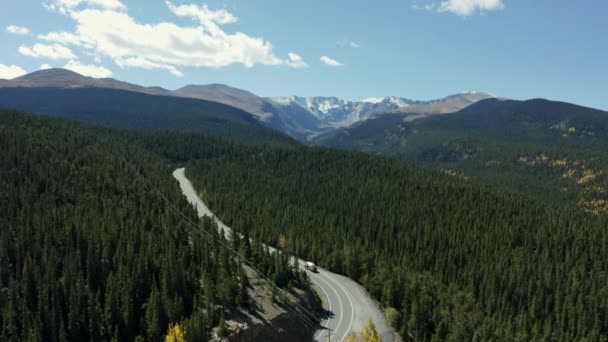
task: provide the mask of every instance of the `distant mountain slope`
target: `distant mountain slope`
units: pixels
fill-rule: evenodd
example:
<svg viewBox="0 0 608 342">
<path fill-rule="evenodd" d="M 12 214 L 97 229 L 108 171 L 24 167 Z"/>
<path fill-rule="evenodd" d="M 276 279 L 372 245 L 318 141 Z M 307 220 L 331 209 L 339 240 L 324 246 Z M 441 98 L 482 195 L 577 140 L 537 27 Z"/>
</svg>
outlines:
<svg viewBox="0 0 608 342">
<path fill-rule="evenodd" d="M 412 115 L 407 118 L 407 121 L 412 121 L 432 115 L 453 113 L 463 109 L 475 103 L 486 99 L 495 98 L 495 96 L 491 94 L 480 92 L 465 92 L 459 94 L 451 95 L 439 100 L 425 104 L 413 104 L 399 109 L 399 112 L 408 113 L 418 115 Z"/>
<path fill-rule="evenodd" d="M 309 134 L 314 133 L 320 130 L 321 122 L 314 116 L 309 113 L 298 108 L 281 108 L 270 101 L 247 91 L 219 84 L 214 84 L 210 85 L 190 85 L 176 90 L 171 94 L 179 96 L 202 99 L 221 103 L 241 109 L 254 115 L 267 126 L 280 130 L 290 135 L 304 140 Z"/>
<path fill-rule="evenodd" d="M 56 88 L 105 88 L 125 90 L 155 95 L 169 95 L 171 91 L 158 87 L 145 87 L 109 78 L 93 78 L 84 76 L 66 69 L 49 69 L 37 71 L 11 80 L 0 80 L 0 88 L 16 88 L 18 87 L 31 88 L 51 87 Z"/>
<path fill-rule="evenodd" d="M 316 143 L 328 146 L 383 154 L 433 167 L 458 176 L 537 195 L 563 201 L 574 202 L 594 212 L 608 212 L 608 175 L 605 170 L 608 166 L 608 113 L 602 111 L 566 103 L 538 99 L 525 101 L 486 99 L 450 115 L 429 117 L 411 121 L 411 114 L 390 114 L 366 121 L 352 127 L 331 132 L 318 137 Z"/>
<path fill-rule="evenodd" d="M 272 118 L 273 113 L 267 110 L 267 105 L 266 101 L 250 92 L 220 84 L 213 84 L 209 85 L 189 85 L 174 91 L 173 94 L 184 97 L 194 98 L 223 103 L 246 111 L 255 115 L 263 121 L 267 121 Z"/>
<path fill-rule="evenodd" d="M 247 91 L 219 84 L 207 85 L 191 85 L 172 91 L 158 87 L 145 87 L 109 78 L 101 79 L 86 77 L 74 72 L 63 69 L 49 69 L 35 72 L 10 80 L 0 80 L 0 90 L 7 88 L 49 88 L 72 89 L 97 88 L 123 90 L 153 95 L 159 95 L 198 99 L 220 103 L 243 110 L 251 114 L 266 126 L 279 130 L 302 140 L 306 140 L 307 136 L 320 132 L 321 122 L 309 112 L 298 109 L 287 112 L 276 106 L 271 102 Z M 34 108 L 24 108 L 30 110 L 37 110 Z"/>
<path fill-rule="evenodd" d="M 324 145 L 350 147 L 366 144 L 371 148 L 386 146 L 397 139 L 402 138 L 397 145 L 404 149 L 411 145 L 407 142 L 432 131 L 473 136 L 480 136 L 512 140 L 520 142 L 524 139 L 532 142 L 545 143 L 590 143 L 608 140 L 608 114 L 603 111 L 567 103 L 537 99 L 525 101 L 487 99 L 473 104 L 464 109 L 446 116 L 438 117 L 427 117 L 412 121 L 412 114 L 406 113 L 384 115 L 348 128 L 328 133 L 319 137 L 316 141 Z M 358 140 L 365 137 L 373 139 L 382 145 L 372 145 L 367 142 Z M 577 138 L 569 140 L 565 138 Z"/>
<path fill-rule="evenodd" d="M 158 96 L 122 90 L 106 88 L 1 88 L 0 93 L 0 106 L 12 108 L 111 127 L 142 130 L 166 130 L 199 131 L 214 135 L 223 136 L 246 142 L 263 142 L 294 143 L 291 138 L 263 126 L 250 114 L 239 109 L 215 102 L 169 96 Z"/>
<path fill-rule="evenodd" d="M 406 112 L 412 114 L 411 120 L 432 115 L 456 111 L 480 100 L 495 97 L 491 94 L 470 92 L 453 95 L 441 99 L 428 101 L 418 101 L 394 96 L 378 98 L 370 98 L 356 102 L 344 100 L 334 97 L 313 97 L 307 98 L 295 96 L 270 98 L 263 98 L 248 91 L 220 84 L 202 85 L 189 85 L 173 91 L 157 87 L 146 87 L 109 78 L 101 79 L 86 77 L 71 71 L 62 69 L 50 69 L 38 71 L 12 80 L 0 80 L 0 89 L 9 88 L 50 88 L 73 89 L 96 88 L 123 90 L 153 95 L 159 95 L 198 99 L 220 103 L 240 109 L 251 114 L 264 125 L 285 133 L 303 142 L 309 143 L 317 136 L 339 128 L 347 127 L 383 114 Z"/>
<path fill-rule="evenodd" d="M 564 125 L 579 125 L 579 132 L 570 132 L 579 137 L 584 132 L 589 136 L 603 139 L 607 138 L 606 123 L 608 113 L 604 111 L 568 103 L 543 99 L 535 99 L 523 101 L 488 99 L 472 105 L 452 116 L 440 119 L 434 118 L 425 121 L 422 125 L 431 125 L 447 127 L 458 127 L 468 129 L 493 127 L 493 128 L 514 129 L 523 128 L 525 132 L 531 133 L 536 130 L 549 129 L 550 132 L 556 132 L 563 131 Z"/>
</svg>

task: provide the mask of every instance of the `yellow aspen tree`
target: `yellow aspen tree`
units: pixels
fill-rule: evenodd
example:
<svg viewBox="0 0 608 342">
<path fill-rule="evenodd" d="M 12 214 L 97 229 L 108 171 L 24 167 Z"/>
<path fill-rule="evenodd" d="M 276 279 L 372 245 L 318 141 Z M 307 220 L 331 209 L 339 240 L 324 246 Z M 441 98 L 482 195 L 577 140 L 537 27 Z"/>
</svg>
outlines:
<svg viewBox="0 0 608 342">
<path fill-rule="evenodd" d="M 178 323 L 173 324 L 172 322 L 169 327 L 167 334 L 165 338 L 165 342 L 184 342 L 186 341 L 185 334 L 185 329 L 184 331 Z"/>
<path fill-rule="evenodd" d="M 346 342 L 357 342 L 358 340 L 357 335 L 355 333 L 351 332 L 346 337 Z"/>
<path fill-rule="evenodd" d="M 375 325 L 371 319 L 369 319 L 367 324 L 364 328 L 362 334 L 362 338 L 364 342 L 381 342 L 381 338 L 379 337 L 375 327 Z"/>
</svg>

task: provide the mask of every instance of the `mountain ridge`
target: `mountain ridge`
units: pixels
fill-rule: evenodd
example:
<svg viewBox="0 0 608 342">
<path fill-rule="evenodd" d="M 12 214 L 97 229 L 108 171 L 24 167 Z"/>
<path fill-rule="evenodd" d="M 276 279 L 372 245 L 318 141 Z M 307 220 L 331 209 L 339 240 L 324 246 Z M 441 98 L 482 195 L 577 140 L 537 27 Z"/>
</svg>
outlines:
<svg viewBox="0 0 608 342">
<path fill-rule="evenodd" d="M 97 78 L 87 77 L 66 69 L 48 69 L 38 71 L 10 80 L 0 80 L 0 88 L 63 88 L 67 89 L 84 88 L 102 88 L 122 90 L 158 96 L 167 96 L 196 99 L 220 103 L 242 110 L 250 114 L 265 126 L 278 130 L 306 143 L 310 143 L 315 137 L 333 130 L 350 126 L 386 113 L 401 113 L 406 112 L 420 115 L 420 117 L 457 111 L 479 100 L 494 97 L 492 94 L 479 92 L 467 92 L 429 101 L 412 100 L 404 97 L 392 96 L 370 98 L 360 101 L 350 101 L 331 96 L 302 97 L 298 96 L 268 97 L 261 97 L 249 91 L 222 84 L 212 84 L 202 85 L 192 84 L 173 90 L 152 86 L 143 86 L 110 78 Z"/>
<path fill-rule="evenodd" d="M 362 121 L 370 119 L 382 114 L 391 113 L 401 113 L 405 112 L 425 116 L 457 111 L 480 100 L 497 97 L 493 94 L 481 92 L 466 92 L 450 95 L 439 99 L 423 101 L 394 96 L 368 98 L 360 101 L 349 101 L 333 97 L 325 97 L 321 96 L 309 97 L 290 96 L 269 98 L 269 100 L 280 106 L 297 105 L 306 110 L 318 118 L 324 123 L 324 127 L 334 129 L 347 127 Z"/>
<path fill-rule="evenodd" d="M 608 142 L 608 112 L 565 102 L 536 99 L 521 101 L 492 98 L 477 102 L 457 112 L 446 115 L 412 119 L 416 115 L 401 113 L 380 116 L 347 128 L 337 130 L 318 136 L 313 142 L 319 145 L 383 155 L 429 167 L 463 178 L 536 196 L 549 194 L 551 199 L 560 202 L 574 203 L 588 211 L 601 214 L 608 214 L 608 176 L 604 171 L 608 162 L 608 154 L 605 147 Z"/>
<path fill-rule="evenodd" d="M 56 68 L 51 69 L 40 70 L 9 80 L 3 80 L 0 83 L 0 88 L 16 87 L 31 88 L 40 88 L 45 87 L 52 88 L 105 88 L 125 90 L 155 95 L 170 95 L 172 91 L 156 86 L 148 87 L 130 83 L 111 78 L 98 78 L 88 77 L 66 69 Z"/>
<path fill-rule="evenodd" d="M 281 132 L 265 126 L 251 114 L 243 110 L 220 103 L 191 98 L 171 96 L 160 96 L 119 89 L 88 87 L 56 88 L 37 87 L 39 88 L 16 87 L 0 89 L 0 106 L 35 113 L 95 124 L 101 126 L 140 131 L 178 131 L 221 136 L 247 143 L 262 143 L 297 144 L 294 139 Z"/>
</svg>

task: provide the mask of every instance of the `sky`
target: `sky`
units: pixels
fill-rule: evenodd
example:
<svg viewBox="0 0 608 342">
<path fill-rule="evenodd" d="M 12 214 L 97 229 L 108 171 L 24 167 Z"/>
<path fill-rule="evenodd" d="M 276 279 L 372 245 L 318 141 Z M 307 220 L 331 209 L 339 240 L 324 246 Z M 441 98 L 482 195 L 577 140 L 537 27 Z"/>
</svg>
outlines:
<svg viewBox="0 0 608 342">
<path fill-rule="evenodd" d="M 259 96 L 334 96 L 351 100 L 385 96 L 398 96 L 421 100 L 433 99 L 464 91 L 484 91 L 514 99 L 547 98 L 608 110 L 608 1 L 602 0 L 330 0 L 208 0 L 204 2 L 195 0 L 3 0 L 0 16 L 0 78 L 10 78 L 45 68 L 62 67 L 93 77 L 110 77 L 138 84 L 176 89 L 187 84 L 221 83 L 251 91 Z"/>
</svg>

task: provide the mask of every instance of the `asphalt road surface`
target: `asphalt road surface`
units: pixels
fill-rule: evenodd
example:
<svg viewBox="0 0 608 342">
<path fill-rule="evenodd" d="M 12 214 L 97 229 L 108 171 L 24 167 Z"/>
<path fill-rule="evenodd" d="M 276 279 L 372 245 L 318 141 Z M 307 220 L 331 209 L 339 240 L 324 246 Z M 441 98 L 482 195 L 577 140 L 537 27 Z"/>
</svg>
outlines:
<svg viewBox="0 0 608 342">
<path fill-rule="evenodd" d="M 360 333 L 370 318 L 374 322 L 378 333 L 384 342 L 393 341 L 393 332 L 387 323 L 382 311 L 379 306 L 370 296 L 367 291 L 354 281 L 347 277 L 330 272 L 319 267 L 317 273 L 308 272 L 316 290 L 325 303 L 326 309 L 331 313 L 321 324 L 325 329 L 321 329 L 314 334 L 315 341 L 327 341 L 331 332 L 331 341 L 343 341 L 350 332 Z M 219 220 L 209 209 L 198 196 L 192 184 L 186 177 L 184 167 L 174 171 L 173 175 L 178 181 L 182 191 L 190 203 L 195 204 L 199 217 L 210 216 L 217 222 L 219 228 L 229 237 L 232 233 L 232 229 Z M 305 261 L 299 259 L 300 264 L 303 269 Z"/>
</svg>

